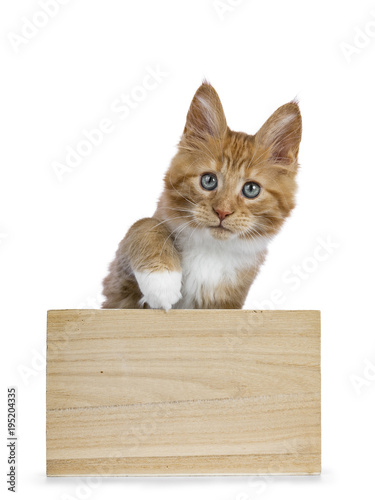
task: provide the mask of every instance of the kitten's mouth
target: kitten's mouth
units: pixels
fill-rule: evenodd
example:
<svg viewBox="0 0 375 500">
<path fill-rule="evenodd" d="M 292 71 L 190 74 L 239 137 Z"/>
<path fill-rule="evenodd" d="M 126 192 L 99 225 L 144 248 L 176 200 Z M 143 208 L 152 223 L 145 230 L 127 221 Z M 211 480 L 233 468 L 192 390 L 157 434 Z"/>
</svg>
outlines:
<svg viewBox="0 0 375 500">
<path fill-rule="evenodd" d="M 220 224 L 216 226 L 208 226 L 212 229 L 220 230 L 224 232 L 232 232 L 232 231 L 224 227 Z"/>
<path fill-rule="evenodd" d="M 221 225 L 217 225 L 215 226 L 209 226 L 210 231 L 213 238 L 218 240 L 222 240 L 224 241 L 229 239 L 233 236 L 233 232 L 230 230 L 226 228 Z"/>
</svg>

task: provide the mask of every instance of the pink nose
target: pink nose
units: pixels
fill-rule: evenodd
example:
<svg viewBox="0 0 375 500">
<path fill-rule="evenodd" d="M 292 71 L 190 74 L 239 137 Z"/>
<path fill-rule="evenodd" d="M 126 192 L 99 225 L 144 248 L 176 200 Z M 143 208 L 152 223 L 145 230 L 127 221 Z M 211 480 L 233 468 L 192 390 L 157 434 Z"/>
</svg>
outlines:
<svg viewBox="0 0 375 500">
<path fill-rule="evenodd" d="M 232 214 L 234 212 L 223 211 L 218 209 L 214 209 L 214 210 L 218 216 L 221 222 L 222 221 L 227 217 L 227 216 Z"/>
</svg>

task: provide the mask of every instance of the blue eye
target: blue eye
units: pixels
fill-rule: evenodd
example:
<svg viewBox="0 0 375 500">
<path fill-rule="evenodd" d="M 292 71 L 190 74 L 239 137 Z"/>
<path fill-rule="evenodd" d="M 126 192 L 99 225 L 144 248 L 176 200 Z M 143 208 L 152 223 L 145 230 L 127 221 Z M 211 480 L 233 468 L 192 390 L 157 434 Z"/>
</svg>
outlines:
<svg viewBox="0 0 375 500">
<path fill-rule="evenodd" d="M 260 193 L 261 189 L 259 185 L 257 183 L 253 182 L 247 182 L 243 187 L 242 191 L 243 195 L 247 198 L 252 199 L 256 198 Z"/>
<path fill-rule="evenodd" d="M 216 189 L 216 188 L 218 184 L 217 178 L 215 174 L 207 173 L 202 175 L 201 180 L 201 186 L 206 190 L 211 190 L 209 191 Z"/>
</svg>

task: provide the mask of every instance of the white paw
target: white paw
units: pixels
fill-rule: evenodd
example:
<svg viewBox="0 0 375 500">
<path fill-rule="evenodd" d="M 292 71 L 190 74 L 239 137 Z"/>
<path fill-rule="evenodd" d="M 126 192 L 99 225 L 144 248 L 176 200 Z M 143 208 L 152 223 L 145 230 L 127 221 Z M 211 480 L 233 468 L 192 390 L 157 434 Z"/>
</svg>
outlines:
<svg viewBox="0 0 375 500">
<path fill-rule="evenodd" d="M 151 308 L 168 310 L 181 299 L 181 280 L 182 276 L 181 272 L 174 271 L 150 272 L 144 271 L 146 272 L 136 272 L 134 273 L 140 289 L 144 297 L 143 298 L 142 303 L 147 303 Z"/>
</svg>

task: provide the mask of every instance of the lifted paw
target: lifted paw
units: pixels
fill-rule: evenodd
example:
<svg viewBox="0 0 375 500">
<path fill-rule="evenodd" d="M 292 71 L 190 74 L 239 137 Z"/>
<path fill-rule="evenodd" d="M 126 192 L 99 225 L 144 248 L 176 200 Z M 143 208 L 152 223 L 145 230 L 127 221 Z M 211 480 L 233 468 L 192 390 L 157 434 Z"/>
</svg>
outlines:
<svg viewBox="0 0 375 500">
<path fill-rule="evenodd" d="M 147 303 L 151 308 L 168 310 L 181 299 L 181 280 L 182 276 L 181 272 L 175 271 L 168 271 L 152 272 L 145 271 L 143 272 L 136 272 L 134 273 L 143 296 L 142 303 Z"/>
</svg>

